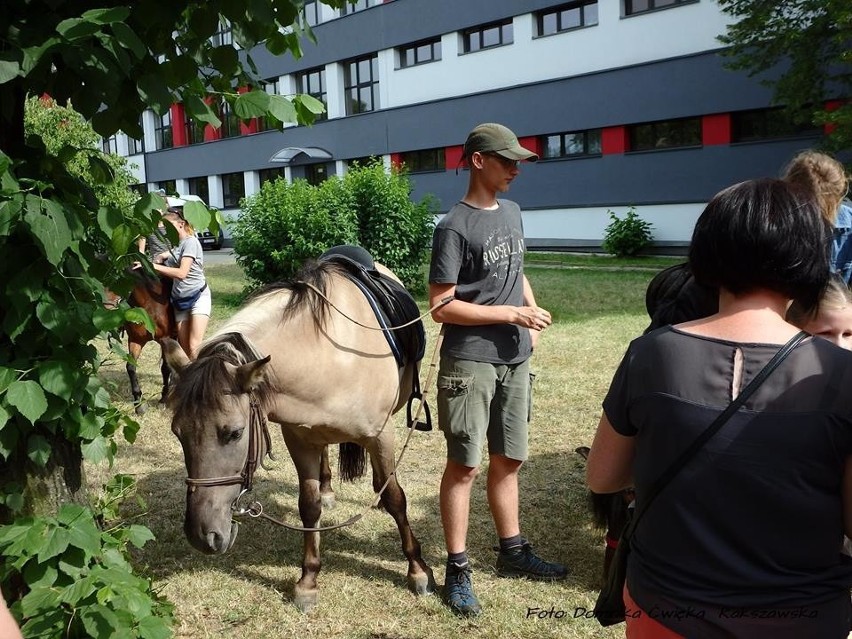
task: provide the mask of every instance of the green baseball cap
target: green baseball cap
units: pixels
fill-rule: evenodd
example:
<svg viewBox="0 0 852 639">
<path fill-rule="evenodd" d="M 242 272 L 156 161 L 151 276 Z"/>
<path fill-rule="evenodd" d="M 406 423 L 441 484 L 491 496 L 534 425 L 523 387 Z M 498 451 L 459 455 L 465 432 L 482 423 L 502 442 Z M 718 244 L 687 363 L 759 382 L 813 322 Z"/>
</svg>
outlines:
<svg viewBox="0 0 852 639">
<path fill-rule="evenodd" d="M 538 158 L 537 154 L 521 146 L 516 135 L 508 128 L 500 124 L 494 123 L 484 123 L 475 127 L 469 134 L 464 145 L 463 153 L 465 158 L 470 158 L 474 152 L 486 152 L 495 153 L 510 160 L 535 162 Z"/>
</svg>

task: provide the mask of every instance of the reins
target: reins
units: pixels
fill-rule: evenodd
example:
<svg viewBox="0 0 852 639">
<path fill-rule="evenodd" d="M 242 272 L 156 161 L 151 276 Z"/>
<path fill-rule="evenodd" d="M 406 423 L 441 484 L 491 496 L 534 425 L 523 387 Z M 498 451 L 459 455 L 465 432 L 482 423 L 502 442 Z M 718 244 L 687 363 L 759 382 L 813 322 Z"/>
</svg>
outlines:
<svg viewBox="0 0 852 639">
<path fill-rule="evenodd" d="M 251 393 L 250 398 L 249 437 L 246 461 L 241 474 L 209 478 L 186 478 L 185 482 L 193 492 L 197 487 L 216 487 L 234 485 L 240 485 L 242 490 L 231 506 L 233 516 L 238 517 L 245 515 L 255 518 L 263 518 L 281 527 L 298 532 L 325 532 L 349 526 L 360 520 L 372 509 L 379 505 L 382 495 L 394 477 L 411 440 L 422 411 L 426 408 L 426 398 L 437 370 L 437 364 L 444 335 L 444 325 L 442 324 L 432 355 L 426 381 L 421 393 L 414 398 L 419 401 L 417 410 L 412 417 L 409 404 L 408 433 L 393 468 L 371 504 L 345 521 L 327 526 L 307 527 L 290 524 L 266 513 L 261 503 L 257 500 L 247 506 L 241 506 L 239 502 L 245 494 L 252 490 L 254 474 L 258 466 L 262 466 L 263 458 L 267 453 L 271 456 L 271 439 L 268 428 L 268 422 L 260 404 Z M 348 320 L 364 328 L 372 330 L 393 331 L 402 329 L 418 321 L 438 308 L 451 302 L 455 297 L 446 296 L 417 318 L 399 326 L 387 327 L 373 327 L 365 325 L 350 317 L 330 301 L 319 289 L 307 282 L 300 282 L 313 290 L 340 314 Z M 390 418 L 390 413 L 386 419 L 385 426 Z M 262 439 L 264 446 L 258 445 Z"/>
</svg>

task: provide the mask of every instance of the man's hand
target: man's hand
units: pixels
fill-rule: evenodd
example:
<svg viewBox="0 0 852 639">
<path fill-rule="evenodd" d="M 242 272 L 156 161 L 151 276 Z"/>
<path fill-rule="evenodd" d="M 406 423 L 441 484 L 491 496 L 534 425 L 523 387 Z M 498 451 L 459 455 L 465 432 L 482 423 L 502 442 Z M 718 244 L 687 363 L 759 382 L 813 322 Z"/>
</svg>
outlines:
<svg viewBox="0 0 852 639">
<path fill-rule="evenodd" d="M 537 306 L 525 306 L 516 308 L 516 317 L 512 323 L 524 327 L 539 331 L 551 325 L 552 321 L 550 313 L 546 310 Z"/>
</svg>

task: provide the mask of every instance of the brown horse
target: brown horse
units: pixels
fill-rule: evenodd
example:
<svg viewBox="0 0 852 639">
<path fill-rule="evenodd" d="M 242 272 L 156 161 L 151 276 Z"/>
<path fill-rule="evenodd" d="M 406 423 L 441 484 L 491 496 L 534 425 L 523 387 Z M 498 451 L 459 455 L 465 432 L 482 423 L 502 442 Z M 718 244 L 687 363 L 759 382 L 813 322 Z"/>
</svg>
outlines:
<svg viewBox="0 0 852 639">
<path fill-rule="evenodd" d="M 382 331 L 365 329 L 380 325 L 362 291 L 346 277 L 344 267 L 332 261 L 308 262 L 292 284 L 273 285 L 255 296 L 214 335 L 203 343 L 195 361 L 190 361 L 176 342 L 167 339 L 164 350 L 166 359 L 179 376 L 168 401 L 174 410 L 172 428 L 183 448 L 188 476 L 184 530 L 190 543 L 205 554 L 224 553 L 233 545 L 237 529 L 231 518 L 244 491 L 250 489 L 252 474 L 272 446 L 265 420 L 278 423 L 298 474 L 300 517 L 305 529 L 302 574 L 294 589 L 294 603 L 303 611 L 315 606 L 318 597 L 317 576 L 321 567 L 318 526 L 322 510 L 321 488 L 323 452 L 328 444 L 352 442 L 341 449 L 341 478 L 363 471 L 364 448 L 371 458 L 374 490 L 382 490 L 379 501 L 397 524 L 408 566 L 408 586 L 419 595 L 434 591 L 432 571 L 422 559 L 420 544 L 409 526 L 405 494 L 394 476 L 394 429 L 389 417 L 404 405 L 417 373 L 417 361 L 408 360 L 400 368 Z"/>
<path fill-rule="evenodd" d="M 162 344 L 163 339 L 168 338 L 177 339 L 177 326 L 174 313 L 170 300 L 172 281 L 168 278 L 153 277 L 134 269 L 133 276 L 136 281 L 127 301 L 130 307 L 145 309 L 155 328 L 153 335 L 142 323 L 128 322 L 121 329 L 127 334 L 129 359 L 126 365 L 135 410 L 138 415 L 144 414 L 147 405 L 142 401 L 142 391 L 138 380 L 136 364 L 144 346 L 152 340 Z M 168 395 L 171 370 L 163 357 L 161 364 L 162 386 L 160 402 L 164 404 Z M 121 301 L 121 297 L 107 290 L 105 304 L 114 309 Z"/>
</svg>

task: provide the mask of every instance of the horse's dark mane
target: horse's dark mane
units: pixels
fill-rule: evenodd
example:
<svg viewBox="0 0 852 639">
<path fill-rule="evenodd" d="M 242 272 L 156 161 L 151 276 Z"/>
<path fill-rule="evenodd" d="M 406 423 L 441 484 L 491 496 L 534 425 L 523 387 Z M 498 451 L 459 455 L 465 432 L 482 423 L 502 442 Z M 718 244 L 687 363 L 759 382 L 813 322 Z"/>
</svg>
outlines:
<svg viewBox="0 0 852 639">
<path fill-rule="evenodd" d="M 315 326 L 319 329 L 324 327 L 329 311 L 329 306 L 325 299 L 316 293 L 311 287 L 315 287 L 325 295 L 327 293 L 329 281 L 336 276 L 345 277 L 346 273 L 345 267 L 333 261 L 327 261 L 307 260 L 294 276 L 292 280 L 267 284 L 257 291 L 249 298 L 249 302 L 266 294 L 280 290 L 287 290 L 291 293 L 287 303 L 282 313 L 282 321 L 288 321 L 307 305 L 314 320 Z"/>
<path fill-rule="evenodd" d="M 211 407 L 221 411 L 223 407 L 223 398 L 227 395 L 241 394 L 243 390 L 237 387 L 232 376 L 228 371 L 226 365 L 240 366 L 264 357 L 241 333 L 232 332 L 219 335 L 205 342 L 199 352 L 196 360 L 187 365 L 174 388 L 173 393 L 175 411 L 185 411 L 189 418 L 194 420 L 209 411 Z M 253 390 L 255 397 L 264 408 L 269 405 L 273 392 L 273 386 L 265 377 Z"/>
</svg>

